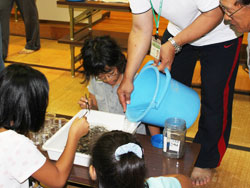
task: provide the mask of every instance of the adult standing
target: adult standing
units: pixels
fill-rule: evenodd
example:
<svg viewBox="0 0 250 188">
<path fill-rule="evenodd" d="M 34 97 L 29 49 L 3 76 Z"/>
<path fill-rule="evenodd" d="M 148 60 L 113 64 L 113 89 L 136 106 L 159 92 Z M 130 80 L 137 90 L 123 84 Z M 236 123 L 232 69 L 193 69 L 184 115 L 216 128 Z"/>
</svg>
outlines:
<svg viewBox="0 0 250 188">
<path fill-rule="evenodd" d="M 223 19 L 223 13 L 219 6 L 219 0 L 151 0 L 130 0 L 130 5 L 133 15 L 133 22 L 131 31 L 129 36 L 128 51 L 128 60 L 124 76 L 121 84 L 118 90 L 119 98 L 125 111 L 126 109 L 126 103 L 130 103 L 130 95 L 133 90 L 133 79 L 135 74 L 148 51 L 153 32 L 153 18 L 155 18 L 157 28 L 159 24 L 152 8 L 160 15 L 170 21 L 168 25 L 167 30 L 164 34 L 163 43 L 160 49 L 160 58 L 155 62 L 161 72 L 166 67 L 171 70 L 171 74 L 173 78 L 185 84 L 190 86 L 196 62 L 199 57 L 201 64 L 201 114 L 199 122 L 199 128 L 194 141 L 201 144 L 201 149 L 191 176 L 194 185 L 203 185 L 211 181 L 212 169 L 219 166 L 227 147 L 231 128 L 233 94 L 235 81 L 238 68 L 238 59 L 242 38 L 238 38 L 235 32 L 229 26 L 224 24 Z M 159 60 L 162 62 L 158 65 Z"/>
<path fill-rule="evenodd" d="M 19 53 L 31 53 L 35 51 L 40 49 L 40 35 L 39 26 L 38 13 L 35 0 L 1 0 L 0 7 L 0 21 L 2 24 L 2 30 L 3 56 L 4 60 L 6 58 L 8 54 L 9 34 L 9 24 L 11 12 L 13 5 L 14 1 L 17 5 L 18 9 L 19 9 L 23 19 L 25 25 L 26 39 L 26 43 L 25 48 Z"/>
</svg>

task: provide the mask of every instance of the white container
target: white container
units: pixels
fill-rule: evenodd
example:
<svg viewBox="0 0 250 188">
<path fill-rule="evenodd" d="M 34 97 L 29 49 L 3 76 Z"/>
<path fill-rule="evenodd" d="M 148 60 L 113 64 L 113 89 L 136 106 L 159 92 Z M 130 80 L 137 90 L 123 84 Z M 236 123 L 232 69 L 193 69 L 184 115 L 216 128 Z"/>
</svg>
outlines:
<svg viewBox="0 0 250 188">
<path fill-rule="evenodd" d="M 136 129 L 140 123 L 141 122 L 129 122 L 125 117 L 125 115 L 114 114 L 110 113 L 92 110 L 87 114 L 87 119 L 90 124 L 90 126 L 103 126 L 108 130 L 110 131 L 115 130 L 119 130 L 130 133 L 134 134 L 136 131 Z M 66 144 L 69 129 L 72 123 L 76 117 L 82 117 L 84 113 L 85 115 L 86 110 L 82 110 L 76 114 L 73 118 L 60 129 L 48 140 L 45 143 L 42 147 L 43 150 L 47 151 L 50 159 L 53 160 L 58 160 L 58 159 L 62 153 Z M 87 167 L 89 166 L 90 156 L 82 153 L 76 152 L 74 162 L 74 164 Z"/>
</svg>

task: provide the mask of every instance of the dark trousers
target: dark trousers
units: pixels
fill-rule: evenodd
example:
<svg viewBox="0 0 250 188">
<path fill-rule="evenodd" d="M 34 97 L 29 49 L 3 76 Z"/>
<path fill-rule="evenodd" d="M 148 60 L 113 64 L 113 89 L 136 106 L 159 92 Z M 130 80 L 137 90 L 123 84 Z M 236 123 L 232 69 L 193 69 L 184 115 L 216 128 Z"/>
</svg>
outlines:
<svg viewBox="0 0 250 188">
<path fill-rule="evenodd" d="M 35 0 L 1 0 L 0 7 L 0 21 L 2 25 L 2 36 L 3 52 L 3 56 L 4 60 L 6 58 L 8 53 L 9 35 L 9 25 L 11 10 L 13 6 L 13 2 L 17 2 L 16 3 L 21 14 L 25 25 L 26 39 L 26 44 L 25 48 L 28 49 L 32 50 L 36 50 L 40 49 L 40 39 L 38 13 Z"/>
<path fill-rule="evenodd" d="M 191 86 L 192 79 L 194 70 L 197 60 L 200 60 L 201 66 L 201 107 L 198 131 L 193 141 L 201 144 L 201 149 L 197 160 L 195 166 L 202 168 L 214 168 L 219 166 L 228 145 L 230 135 L 232 118 L 232 112 L 233 96 L 236 76 L 237 74 L 239 61 L 238 60 L 242 38 L 242 37 L 236 39 L 220 43 L 203 46 L 193 46 L 188 44 L 183 46 L 182 51 L 176 55 L 171 70 L 171 74 L 172 78 L 185 84 Z M 172 35 L 166 30 L 163 39 L 163 44 Z"/>
</svg>

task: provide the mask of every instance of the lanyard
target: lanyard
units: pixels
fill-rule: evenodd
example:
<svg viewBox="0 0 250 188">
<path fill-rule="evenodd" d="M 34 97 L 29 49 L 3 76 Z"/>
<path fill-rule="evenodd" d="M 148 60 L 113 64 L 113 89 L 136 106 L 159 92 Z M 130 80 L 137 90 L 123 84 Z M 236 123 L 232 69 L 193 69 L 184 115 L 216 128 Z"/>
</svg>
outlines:
<svg viewBox="0 0 250 188">
<path fill-rule="evenodd" d="M 153 6 L 152 1 L 150 0 L 150 2 L 152 9 L 153 14 L 156 25 L 156 34 L 158 37 L 158 31 L 160 19 L 161 12 L 162 10 L 162 6 L 163 0 L 160 1 L 160 4 L 159 11 L 157 19 L 156 18 Z"/>
</svg>

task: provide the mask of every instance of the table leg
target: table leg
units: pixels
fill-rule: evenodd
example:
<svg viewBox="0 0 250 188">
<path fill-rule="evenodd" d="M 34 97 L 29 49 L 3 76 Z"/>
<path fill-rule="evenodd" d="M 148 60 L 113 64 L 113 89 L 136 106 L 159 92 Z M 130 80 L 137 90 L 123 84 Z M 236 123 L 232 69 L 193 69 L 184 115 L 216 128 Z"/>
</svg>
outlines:
<svg viewBox="0 0 250 188">
<path fill-rule="evenodd" d="M 74 24 L 75 26 L 74 21 L 74 8 L 70 6 L 69 5 L 69 9 L 70 25 L 70 40 L 74 41 L 72 40 L 74 40 Z M 71 62 L 71 76 L 74 77 L 75 75 L 75 49 L 74 45 L 71 44 L 70 46 Z"/>
<path fill-rule="evenodd" d="M 14 7 L 15 17 L 15 22 L 19 21 L 18 20 L 18 8 L 16 4 L 17 3 L 14 3 Z"/>
<path fill-rule="evenodd" d="M 90 12 L 91 16 L 88 17 L 88 28 L 91 32 L 92 28 L 92 23 L 93 25 L 92 21 L 92 17 L 93 9 L 91 9 Z"/>
<path fill-rule="evenodd" d="M 75 49 L 74 45 L 70 44 L 70 48 L 71 60 L 71 76 L 74 77 L 75 77 Z"/>
<path fill-rule="evenodd" d="M 70 40 L 74 41 L 72 40 L 74 40 L 74 24 L 75 26 L 74 19 L 74 8 L 70 6 L 69 5 L 69 10 L 70 24 Z"/>
</svg>

